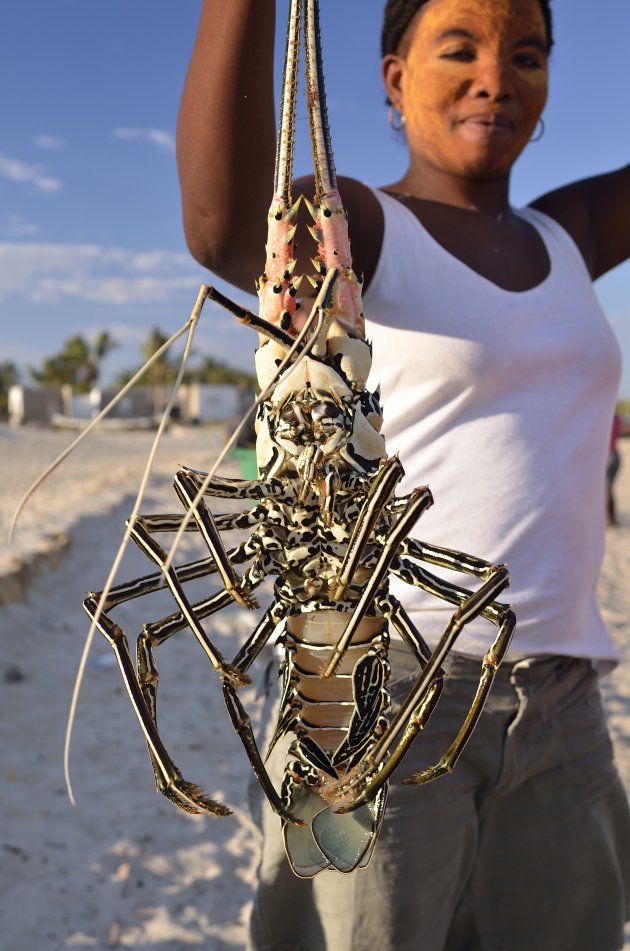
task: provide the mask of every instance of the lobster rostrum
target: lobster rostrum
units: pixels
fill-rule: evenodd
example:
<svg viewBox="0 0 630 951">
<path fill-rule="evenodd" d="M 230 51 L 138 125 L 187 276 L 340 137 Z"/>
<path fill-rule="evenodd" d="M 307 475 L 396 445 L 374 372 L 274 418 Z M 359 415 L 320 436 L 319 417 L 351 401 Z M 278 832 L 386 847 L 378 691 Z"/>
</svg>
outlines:
<svg viewBox="0 0 630 951">
<path fill-rule="evenodd" d="M 366 389 L 372 350 L 366 339 L 360 284 L 353 271 L 346 216 L 337 187 L 325 101 L 317 0 L 290 0 L 273 200 L 270 207 L 265 269 L 257 284 L 261 311 L 255 316 L 207 286 L 202 295 L 217 301 L 260 333 L 255 363 L 262 392 L 256 416 L 258 480 L 229 479 L 182 466 L 175 477 L 175 489 L 187 515 L 144 515 L 130 521 L 130 537 L 159 568 L 155 573 L 87 596 L 85 609 L 112 646 L 147 743 L 158 789 L 184 811 L 226 815 L 231 811 L 182 777 L 159 736 L 156 709 L 158 675 L 153 650 L 178 631 L 190 628 L 221 679 L 228 712 L 271 807 L 280 816 L 288 859 L 295 874 L 309 878 L 325 868 L 349 872 L 368 863 L 385 811 L 388 780 L 437 704 L 443 681 L 441 665 L 465 624 L 480 615 L 499 628 L 481 665 L 479 686 L 467 717 L 441 760 L 404 781 L 420 785 L 452 770 L 476 724 L 516 623 L 512 610 L 495 599 L 508 583 L 507 567 L 409 538 L 412 527 L 433 501 L 427 486 L 396 496 L 404 471 L 398 456 L 387 457 L 378 392 Z M 291 186 L 298 66 L 303 21 L 306 88 L 315 177 L 314 201 L 305 200 L 317 249 L 309 279 L 317 294 L 309 317 L 297 299 L 295 239 L 300 201 L 292 202 Z M 248 671 L 265 646 L 276 636 L 283 650 L 279 715 L 267 752 L 286 747 L 284 777 L 280 792 L 274 786 L 237 690 L 250 681 Z M 275 577 L 273 601 L 230 664 L 207 636 L 202 620 L 234 602 L 255 608 L 253 593 L 267 577 Z M 435 649 L 431 651 L 388 586 L 392 574 L 453 605 L 454 611 Z M 117 605 L 168 586 L 178 606 L 174 614 L 143 626 L 134 665 L 125 633 L 109 614 Z M 392 713 L 388 694 L 390 627 L 402 639 L 418 661 L 418 679 L 399 709 Z M 183 529 L 200 532 L 210 557 L 177 567 L 154 536 Z M 185 582 L 218 574 L 223 586 L 200 602 L 190 602 Z M 470 574 L 480 581 L 476 592 L 438 578 L 425 564 Z M 246 509 L 232 513 L 212 514 L 206 498 L 244 501 Z M 223 533 L 246 529 L 246 539 L 228 550 Z"/>
</svg>

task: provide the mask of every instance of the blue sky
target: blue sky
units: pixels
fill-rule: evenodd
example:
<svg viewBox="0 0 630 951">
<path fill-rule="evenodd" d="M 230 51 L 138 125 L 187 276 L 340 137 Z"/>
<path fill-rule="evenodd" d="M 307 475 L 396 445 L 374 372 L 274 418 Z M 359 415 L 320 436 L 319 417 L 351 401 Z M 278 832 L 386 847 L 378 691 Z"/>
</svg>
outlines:
<svg viewBox="0 0 630 951">
<path fill-rule="evenodd" d="M 171 333 L 187 318 L 199 284 L 209 277 L 188 255 L 182 233 L 174 149 L 174 136 L 178 104 L 200 8 L 200 0 L 5 0 L 0 38 L 0 81 L 4 102 L 0 143 L 0 356 L 25 367 L 58 350 L 69 335 L 79 332 L 90 338 L 107 328 L 121 345 L 105 360 L 105 378 L 139 362 L 139 346 L 154 324 Z M 628 38 L 630 34 L 630 3 L 620 0 L 553 0 L 556 40 L 551 69 L 551 92 L 543 140 L 530 146 L 514 172 L 513 203 L 519 205 L 562 183 L 626 164 L 630 153 Z M 332 133 L 338 171 L 377 185 L 394 180 L 405 167 L 404 149 L 388 129 L 379 76 L 378 45 L 382 0 L 322 0 L 324 51 Z M 247 369 L 253 368 L 253 335 L 219 310 L 209 308 L 197 336 L 197 349 Z M 624 264 L 596 284 L 598 294 L 621 343 L 625 364 L 621 395 L 630 397 L 630 264 Z M 295 172 L 306 172 L 310 166 L 303 109 L 297 125 L 302 137 Z M 287 0 L 279 0 L 278 34 L 282 42 Z M 255 299 L 233 292 L 245 306 L 255 307 Z"/>
</svg>

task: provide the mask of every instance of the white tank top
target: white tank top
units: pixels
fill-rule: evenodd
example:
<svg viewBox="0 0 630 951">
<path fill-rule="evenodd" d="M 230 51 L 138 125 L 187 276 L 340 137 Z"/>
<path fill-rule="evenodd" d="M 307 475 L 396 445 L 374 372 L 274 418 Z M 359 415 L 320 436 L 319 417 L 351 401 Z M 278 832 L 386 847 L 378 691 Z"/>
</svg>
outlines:
<svg viewBox="0 0 630 951">
<path fill-rule="evenodd" d="M 511 658 L 552 653 L 614 662 L 618 657 L 597 605 L 596 586 L 605 547 L 604 473 L 621 365 L 619 347 L 595 295 L 583 259 L 568 233 L 549 217 L 530 208 L 517 212 L 539 232 L 550 258 L 550 273 L 538 286 L 523 292 L 505 291 L 464 264 L 435 241 L 409 209 L 390 196 L 376 190 L 384 215 L 384 241 L 376 272 L 364 298 L 368 337 L 373 343 L 372 389 L 380 382 L 388 455 L 399 452 L 406 474 L 401 491 L 428 484 L 436 501 L 412 531 L 413 537 L 472 554 L 491 562 L 509 564 L 510 587 L 501 599 L 514 605 L 518 623 L 510 652 Z M 453 608 L 396 579 L 391 587 L 428 643 L 435 644 Z M 482 618 L 464 629 L 455 650 L 478 657 L 488 648 L 496 629 Z"/>
</svg>

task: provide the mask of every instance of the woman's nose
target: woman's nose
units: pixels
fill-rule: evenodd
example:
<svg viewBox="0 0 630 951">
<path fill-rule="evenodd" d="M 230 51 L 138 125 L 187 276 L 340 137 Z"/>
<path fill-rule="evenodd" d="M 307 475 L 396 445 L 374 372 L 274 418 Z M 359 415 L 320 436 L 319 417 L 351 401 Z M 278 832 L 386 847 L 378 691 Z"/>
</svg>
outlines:
<svg viewBox="0 0 630 951">
<path fill-rule="evenodd" d="M 469 88 L 469 93 L 475 97 L 488 98 L 494 101 L 504 101 L 512 97 L 512 90 L 511 73 L 508 64 L 501 58 L 493 58 L 478 63 L 476 72 Z"/>
</svg>

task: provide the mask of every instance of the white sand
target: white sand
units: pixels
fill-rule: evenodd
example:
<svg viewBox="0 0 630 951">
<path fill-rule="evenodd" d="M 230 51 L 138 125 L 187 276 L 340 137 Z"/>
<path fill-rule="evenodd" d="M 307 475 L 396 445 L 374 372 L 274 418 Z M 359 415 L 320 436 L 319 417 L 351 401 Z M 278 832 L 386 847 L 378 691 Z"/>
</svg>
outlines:
<svg viewBox="0 0 630 951">
<path fill-rule="evenodd" d="M 257 842 L 246 808 L 249 767 L 227 717 L 218 683 L 191 636 L 182 633 L 160 648 L 157 659 L 161 674 L 159 704 L 162 734 L 183 774 L 235 809 L 233 817 L 221 820 L 185 816 L 155 793 L 146 749 L 108 646 L 99 634 L 94 643 L 79 705 L 71 757 L 71 771 L 77 807 L 71 807 L 63 784 L 63 737 L 72 685 L 88 623 L 81 606 L 86 588 L 102 586 L 131 504 L 129 500 L 150 441 L 149 433 L 100 434 L 60 473 L 54 475 L 26 513 L 13 554 L 0 540 L 0 582 L 2 650 L 0 665 L 0 732 L 3 752 L 1 781 L 0 946 L 5 951 L 46 951 L 138 947 L 174 951 L 196 946 L 211 951 L 242 948 L 257 863 Z M 630 445 L 623 445 L 625 461 L 618 482 L 621 525 L 610 532 L 601 588 L 606 616 L 625 660 L 604 685 L 620 771 L 630 792 Z M 0 431 L 0 472 L 3 484 L 0 531 L 24 488 L 71 437 L 45 430 Z M 204 430 L 168 433 L 145 511 L 177 511 L 179 506 L 168 484 L 179 461 L 206 469 L 219 449 L 216 433 Z M 237 607 L 220 613 L 207 628 L 221 650 L 230 656 L 252 627 L 252 615 Z M 142 619 L 156 618 L 173 610 L 169 596 L 156 595 L 149 606 L 136 601 L 118 610 L 117 618 L 133 635 Z M 141 554 L 130 553 L 119 580 L 151 571 Z M 251 690 L 242 697 L 255 716 L 260 711 Z M 25 592 L 25 601 L 9 600 Z M 235 474 L 233 463 L 222 471 Z"/>
</svg>

